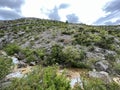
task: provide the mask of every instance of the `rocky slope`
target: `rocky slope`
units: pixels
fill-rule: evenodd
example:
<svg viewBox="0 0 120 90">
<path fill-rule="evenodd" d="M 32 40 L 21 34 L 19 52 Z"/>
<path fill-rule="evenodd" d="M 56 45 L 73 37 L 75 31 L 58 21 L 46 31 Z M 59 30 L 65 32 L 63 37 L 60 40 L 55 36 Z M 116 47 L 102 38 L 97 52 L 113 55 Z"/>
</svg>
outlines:
<svg viewBox="0 0 120 90">
<path fill-rule="evenodd" d="M 32 66 L 37 65 L 41 65 L 46 66 L 56 64 L 61 67 L 65 67 L 67 68 L 71 67 L 74 68 L 78 68 L 87 70 L 86 74 L 84 74 L 90 76 L 88 77 L 102 78 L 107 83 L 112 81 L 110 80 L 115 80 L 114 77 L 115 77 L 119 78 L 120 72 L 120 25 L 112 26 L 92 26 L 83 24 L 79 24 L 65 23 L 63 22 L 46 20 L 34 18 L 22 18 L 22 19 L 7 21 L 0 21 L 0 48 L 2 52 L 5 51 L 8 55 L 12 57 L 13 56 L 17 58 L 20 62 L 18 65 L 18 68 L 26 67 L 28 65 Z M 1 56 L 3 55 L 2 53 Z M 118 82 L 120 85 L 119 81 Z"/>
</svg>

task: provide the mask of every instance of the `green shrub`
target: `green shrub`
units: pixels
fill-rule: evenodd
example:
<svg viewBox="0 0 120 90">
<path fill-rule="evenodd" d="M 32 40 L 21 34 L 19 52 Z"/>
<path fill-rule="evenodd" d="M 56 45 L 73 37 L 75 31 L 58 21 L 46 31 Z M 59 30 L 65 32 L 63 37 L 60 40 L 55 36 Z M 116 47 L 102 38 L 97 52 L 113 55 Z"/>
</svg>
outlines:
<svg viewBox="0 0 120 90">
<path fill-rule="evenodd" d="M 78 51 L 75 47 L 71 46 L 68 46 L 64 48 L 63 51 L 64 54 L 67 59 L 66 58 L 66 62 L 72 62 L 76 59 L 79 59 L 80 57 L 79 49 Z"/>
<path fill-rule="evenodd" d="M 85 78 L 83 81 L 83 86 L 84 90 L 116 90 L 120 90 L 120 86 L 113 82 L 109 83 L 106 83 L 99 79 L 91 78 Z M 73 89 L 76 90 L 83 90 L 80 86 L 77 86 Z"/>
<path fill-rule="evenodd" d="M 32 62 L 37 61 L 34 55 L 32 54 L 30 54 L 26 59 L 27 63 L 28 63 Z"/>
<path fill-rule="evenodd" d="M 57 63 L 60 64 L 64 63 L 63 54 L 62 49 L 63 48 L 59 45 L 56 44 L 52 46 L 50 55 L 48 56 L 47 63 L 48 65 L 52 65 Z"/>
<path fill-rule="evenodd" d="M 57 75 L 57 71 L 56 67 L 50 67 L 44 68 L 44 69 L 39 66 L 40 67 L 38 67 L 26 77 L 25 77 L 21 79 L 17 79 L 13 80 L 11 85 L 7 88 L 5 89 L 8 90 L 70 90 L 70 86 L 69 82 L 65 77 L 64 75 Z"/>
<path fill-rule="evenodd" d="M 43 49 L 35 49 L 35 50 L 28 48 L 24 48 L 26 49 L 22 49 L 21 52 L 24 56 L 25 59 L 26 57 L 27 63 L 29 63 L 35 61 L 41 62 L 39 61 L 42 60 L 43 60 L 45 55 L 45 50 Z"/>
<path fill-rule="evenodd" d="M 85 80 L 83 84 L 85 89 L 86 90 L 91 90 L 89 89 L 94 90 L 106 90 L 106 88 L 103 81 L 99 79 L 95 79 L 91 78 L 93 79 Z"/>
<path fill-rule="evenodd" d="M 115 73 L 120 74 L 120 63 L 114 63 L 114 67 L 112 68 L 117 72 Z"/>
<path fill-rule="evenodd" d="M 94 67 L 93 68 L 94 64 L 100 59 L 94 58 L 88 58 L 85 63 L 89 68 L 89 69 L 93 69 Z"/>
<path fill-rule="evenodd" d="M 87 68 L 88 67 L 85 63 L 81 62 L 85 59 L 85 52 L 81 50 L 79 50 L 76 48 L 72 46 L 68 46 L 64 48 L 60 47 L 62 46 L 57 45 L 53 45 L 51 49 L 51 53 L 47 56 L 47 60 L 46 60 L 43 62 L 47 65 L 59 64 L 65 66 L 63 65 L 67 66 L 78 67 L 83 68 Z"/>
<path fill-rule="evenodd" d="M 78 31 L 79 32 L 83 32 L 84 30 L 83 26 L 82 28 L 81 26 Z"/>
<path fill-rule="evenodd" d="M 110 35 L 108 35 L 108 32 L 104 30 L 100 30 L 102 31 L 94 29 L 93 29 L 89 29 L 87 30 L 83 30 L 80 32 L 79 32 L 75 35 L 74 36 L 75 39 L 74 39 L 73 43 L 87 46 L 91 45 L 95 45 L 101 48 L 112 50 L 116 50 L 116 48 L 114 44 L 115 42 L 114 41 L 114 37 Z"/>
<path fill-rule="evenodd" d="M 109 35 L 101 35 L 101 37 L 102 39 L 98 42 L 94 45 L 96 45 L 100 47 L 101 48 L 112 50 L 115 50 L 116 49 L 114 43 L 114 38 L 112 37 L 107 36 Z"/>
<path fill-rule="evenodd" d="M 96 34 L 89 32 L 83 32 L 79 33 L 75 35 L 74 34 L 75 41 L 74 42 L 81 45 L 86 45 L 87 46 L 92 45 L 98 43 L 101 39 L 101 37 L 97 34 Z"/>
<path fill-rule="evenodd" d="M 65 30 L 61 32 L 63 33 L 61 34 L 70 35 L 74 33 L 74 30 Z"/>
<path fill-rule="evenodd" d="M 88 51 L 93 52 L 95 50 L 95 46 L 94 45 L 90 45 L 88 48 Z"/>
<path fill-rule="evenodd" d="M 0 57 L 0 81 L 2 79 L 11 71 L 12 61 L 11 59 L 3 57 Z"/>
<path fill-rule="evenodd" d="M 105 55 L 106 60 L 110 61 L 111 62 L 115 62 L 115 61 L 117 57 L 117 55 L 109 54 L 107 55 Z"/>
<path fill-rule="evenodd" d="M 4 47 L 4 49 L 7 53 L 8 55 L 12 55 L 19 52 L 20 50 L 20 49 L 19 45 L 18 45 L 14 43 L 10 44 L 9 44 Z"/>
<path fill-rule="evenodd" d="M 37 57 L 41 60 L 44 60 L 44 57 L 46 54 L 44 49 L 37 49 L 36 52 Z"/>
<path fill-rule="evenodd" d="M 116 84 L 118 83 L 112 82 L 108 84 L 106 84 L 106 90 L 120 90 L 120 85 Z"/>
<path fill-rule="evenodd" d="M 72 68 L 73 67 L 84 69 L 91 69 L 91 67 L 85 62 L 73 62 L 72 64 Z"/>
<path fill-rule="evenodd" d="M 70 66 L 79 67 L 81 65 L 82 67 L 82 61 L 84 60 L 85 56 L 85 55 L 84 51 L 80 50 L 79 50 L 76 48 L 72 46 L 68 46 L 63 49 L 64 59 L 66 60 L 64 60 L 66 64 Z"/>
<path fill-rule="evenodd" d="M 33 50 L 29 48 L 24 48 L 26 49 L 22 49 L 21 52 L 24 56 L 25 60 L 26 58 L 27 63 L 29 63 L 33 61 L 37 61 L 36 60 L 34 53 L 35 53 L 34 50 Z"/>
</svg>

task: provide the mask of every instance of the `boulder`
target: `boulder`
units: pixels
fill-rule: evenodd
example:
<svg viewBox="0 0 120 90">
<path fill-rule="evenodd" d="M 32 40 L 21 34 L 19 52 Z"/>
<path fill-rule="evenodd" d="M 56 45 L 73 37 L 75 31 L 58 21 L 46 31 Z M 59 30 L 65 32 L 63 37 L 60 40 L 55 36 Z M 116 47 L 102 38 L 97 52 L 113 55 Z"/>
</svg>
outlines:
<svg viewBox="0 0 120 90">
<path fill-rule="evenodd" d="M 20 51 L 17 55 L 17 57 L 19 60 L 23 60 L 25 57 L 25 55 L 21 52 Z"/>
<path fill-rule="evenodd" d="M 89 71 L 88 73 L 89 77 L 96 78 L 98 78 L 102 80 L 106 83 L 110 83 L 111 81 L 111 79 L 108 73 L 103 71 L 98 72 L 96 71 Z"/>
<path fill-rule="evenodd" d="M 20 46 L 23 48 L 30 47 L 31 45 L 29 41 L 26 41 L 25 43 Z"/>
<path fill-rule="evenodd" d="M 0 50 L 0 55 L 7 56 L 7 53 L 4 51 Z"/>
<path fill-rule="evenodd" d="M 114 55 L 112 56 L 116 55 L 116 52 L 115 51 L 105 50 L 105 54 L 108 55 Z"/>
<path fill-rule="evenodd" d="M 14 55 L 13 57 L 11 57 L 13 63 L 15 64 L 19 64 L 19 62 L 18 57 L 17 59 Z"/>
<path fill-rule="evenodd" d="M 86 52 L 86 57 L 89 58 L 93 58 L 98 60 L 99 59 L 100 60 L 104 60 L 105 59 L 104 54 L 100 53 L 98 53 Z"/>
<path fill-rule="evenodd" d="M 94 51 L 97 53 L 99 53 L 103 52 L 102 48 L 96 47 L 94 47 Z"/>
<path fill-rule="evenodd" d="M 120 78 L 119 77 L 115 77 L 114 76 L 113 81 L 119 85 L 120 85 Z"/>
<path fill-rule="evenodd" d="M 20 36 L 24 35 L 26 33 L 22 31 L 19 31 L 18 34 Z"/>
<path fill-rule="evenodd" d="M 28 60 L 25 59 L 21 60 L 22 62 L 27 63 L 27 61 Z"/>
<path fill-rule="evenodd" d="M 21 78 L 25 76 L 25 75 L 18 71 L 19 72 L 14 72 L 7 75 L 5 79 L 8 80 L 12 80 L 14 78 Z"/>
<path fill-rule="evenodd" d="M 119 38 L 114 38 L 114 42 L 119 43 L 120 43 L 120 42 Z"/>
<path fill-rule="evenodd" d="M 98 71 L 107 71 L 109 69 L 109 65 L 108 61 L 105 60 L 101 60 L 95 63 L 95 69 Z"/>
<path fill-rule="evenodd" d="M 34 62 L 30 62 L 30 66 L 35 66 L 37 64 Z"/>
<path fill-rule="evenodd" d="M 4 38 L 0 38 L 0 49 L 2 49 L 4 44 L 4 42 L 3 44 Z"/>
<path fill-rule="evenodd" d="M 19 62 L 17 67 L 19 68 L 23 68 L 27 67 L 27 64 L 22 61 Z"/>
<path fill-rule="evenodd" d="M 80 77 L 74 77 L 76 78 L 71 78 L 70 82 L 70 86 L 73 88 L 78 85 L 83 89 L 83 83 Z"/>
</svg>

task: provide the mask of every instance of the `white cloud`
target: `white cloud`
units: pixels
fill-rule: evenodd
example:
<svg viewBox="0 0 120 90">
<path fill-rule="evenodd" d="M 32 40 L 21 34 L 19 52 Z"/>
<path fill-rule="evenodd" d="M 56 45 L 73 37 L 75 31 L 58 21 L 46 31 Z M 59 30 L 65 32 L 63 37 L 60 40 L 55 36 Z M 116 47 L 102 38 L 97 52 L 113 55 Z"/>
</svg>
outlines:
<svg viewBox="0 0 120 90">
<path fill-rule="evenodd" d="M 58 7 L 62 4 L 65 3 L 65 4 L 69 4 L 69 7 L 68 7 L 64 9 L 60 9 L 59 8 L 58 13 L 62 21 L 66 21 L 66 16 L 73 13 L 77 16 L 79 17 L 80 22 L 86 23 L 87 24 L 91 24 L 97 20 L 99 18 L 105 16 L 105 12 L 103 11 L 102 10 L 103 6 L 109 1 L 111 0 L 25 0 L 25 4 L 22 7 L 22 15 L 28 17 L 35 17 L 48 19 L 48 15 L 46 14 L 50 13 L 51 10 L 54 9 L 55 6 Z"/>
</svg>

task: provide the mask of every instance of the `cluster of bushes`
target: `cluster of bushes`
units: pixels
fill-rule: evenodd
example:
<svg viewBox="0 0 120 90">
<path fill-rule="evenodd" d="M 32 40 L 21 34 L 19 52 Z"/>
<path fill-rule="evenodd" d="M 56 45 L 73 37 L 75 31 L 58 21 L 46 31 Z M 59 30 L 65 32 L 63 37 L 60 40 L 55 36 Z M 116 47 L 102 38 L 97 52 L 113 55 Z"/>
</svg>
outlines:
<svg viewBox="0 0 120 90">
<path fill-rule="evenodd" d="M 19 52 L 20 50 L 20 49 L 19 45 L 18 45 L 14 43 L 10 43 L 12 44 L 7 44 L 4 48 L 4 49 L 7 53 L 9 55 L 14 55 L 14 54 Z"/>
<path fill-rule="evenodd" d="M 8 55 L 12 55 L 17 54 L 18 56 L 18 58 L 19 60 L 26 59 L 27 63 L 29 63 L 35 61 L 40 62 L 38 61 L 43 60 L 45 54 L 45 50 L 43 49 L 36 49 L 36 50 L 28 48 L 23 48 L 25 49 L 18 47 L 20 46 L 14 43 L 10 44 L 9 44 L 4 47 L 5 52 L 6 51 Z"/>
<path fill-rule="evenodd" d="M 57 67 L 50 67 L 42 68 L 41 66 L 37 66 L 33 71 L 33 72 L 30 73 L 26 76 L 28 77 L 24 77 L 20 79 L 16 79 L 18 78 L 12 80 L 12 83 L 7 87 L 6 87 L 3 89 L 1 90 L 70 90 L 71 88 L 69 82 L 63 74 L 59 75 L 57 73 Z"/>
<path fill-rule="evenodd" d="M 84 51 L 83 50 L 79 50 L 73 46 L 62 47 L 62 46 L 56 44 L 52 46 L 50 50 L 51 50 L 49 54 L 45 49 L 37 49 L 23 48 L 25 49 L 20 48 L 17 44 L 8 44 L 5 48 L 4 46 L 4 50 L 9 54 L 7 55 L 14 55 L 16 53 L 18 55 L 18 59 L 21 60 L 25 59 L 28 62 L 26 63 L 34 62 L 38 62 L 44 65 L 52 65 L 57 64 L 65 66 L 74 67 L 86 68 L 88 67 L 84 61 L 85 57 L 86 56 Z"/>
<path fill-rule="evenodd" d="M 57 45 L 53 45 L 51 49 L 51 53 L 48 55 L 47 62 L 48 66 L 50 63 L 50 65 L 57 64 L 55 63 L 65 66 L 72 67 L 87 68 L 88 68 L 87 63 L 86 65 L 84 61 L 86 54 L 85 56 L 85 52 L 83 50 L 79 50 L 73 46 L 68 46 L 64 48 L 56 44 Z"/>
<path fill-rule="evenodd" d="M 51 49 L 51 52 L 49 54 L 45 63 L 49 65 L 52 65 L 58 63 L 59 64 L 64 63 L 63 57 L 64 59 L 63 55 L 62 50 L 63 47 L 62 47 L 58 45 L 53 45 Z"/>
<path fill-rule="evenodd" d="M 61 33 L 66 35 L 70 35 L 74 33 L 75 31 L 74 30 L 66 29 L 64 31 L 63 29 Z"/>
<path fill-rule="evenodd" d="M 77 43 L 78 44 L 87 46 L 91 45 L 95 45 L 100 47 L 101 48 L 112 50 L 115 50 L 116 48 L 114 44 L 115 43 L 114 39 L 115 38 L 110 36 L 112 35 L 108 34 L 108 31 L 102 30 L 101 31 L 96 29 L 88 29 L 86 30 L 82 29 L 82 31 L 80 27 L 80 31 L 75 35 L 74 36 L 75 39 L 73 43 Z"/>
<path fill-rule="evenodd" d="M 101 41 L 101 37 L 96 34 L 92 34 L 92 33 L 87 32 L 85 33 L 79 33 L 74 36 L 75 40 L 75 43 L 87 46 L 97 43 Z"/>
<path fill-rule="evenodd" d="M 114 50 L 116 49 L 114 43 L 114 37 L 104 36 L 102 34 L 101 38 L 103 38 L 97 43 L 95 44 L 98 46 L 105 49 Z"/>
<path fill-rule="evenodd" d="M 36 61 L 34 62 L 39 62 L 44 59 L 45 53 L 44 49 L 41 49 L 35 50 L 28 48 L 24 48 L 26 49 L 21 49 L 20 53 L 22 54 L 25 59 L 26 59 L 27 63 L 33 62 Z"/>
</svg>

